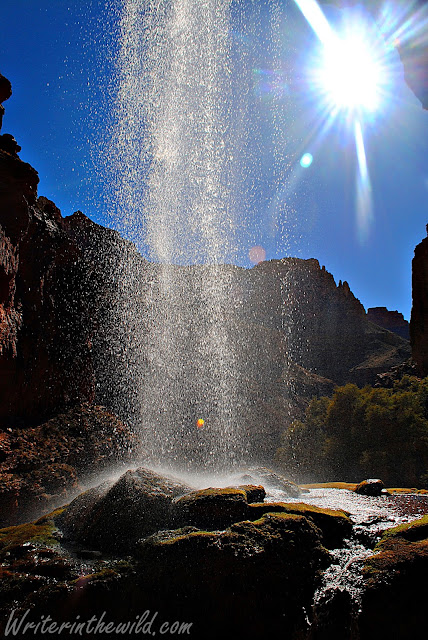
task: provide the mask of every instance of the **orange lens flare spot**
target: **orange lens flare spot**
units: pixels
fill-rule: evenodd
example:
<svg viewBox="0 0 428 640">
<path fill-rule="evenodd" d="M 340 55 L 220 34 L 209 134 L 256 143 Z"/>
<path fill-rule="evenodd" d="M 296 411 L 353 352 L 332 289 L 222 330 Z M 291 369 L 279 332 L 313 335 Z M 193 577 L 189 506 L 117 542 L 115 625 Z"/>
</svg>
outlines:
<svg viewBox="0 0 428 640">
<path fill-rule="evenodd" d="M 203 427 L 204 427 L 205 423 L 205 422 L 202 418 L 198 419 L 196 425 L 198 429 L 199 427 L 199 429 Z"/>
</svg>

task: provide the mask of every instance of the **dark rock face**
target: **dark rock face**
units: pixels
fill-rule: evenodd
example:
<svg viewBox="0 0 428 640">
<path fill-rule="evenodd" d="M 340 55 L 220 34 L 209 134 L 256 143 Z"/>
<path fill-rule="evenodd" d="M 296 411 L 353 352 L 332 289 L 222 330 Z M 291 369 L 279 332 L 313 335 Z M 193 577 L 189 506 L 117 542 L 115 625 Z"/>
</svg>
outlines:
<svg viewBox="0 0 428 640">
<path fill-rule="evenodd" d="M 409 323 L 404 318 L 403 314 L 396 311 L 390 311 L 385 307 L 376 307 L 367 309 L 367 319 L 371 322 L 388 330 L 398 335 L 407 340 L 410 340 Z"/>
<path fill-rule="evenodd" d="M 138 442 L 128 429 L 119 419 L 102 407 L 85 404 L 73 408 L 38 426 L 21 428 L 9 428 L 0 433 L 0 526 L 4 527 L 24 521 L 42 511 L 64 503 L 81 489 L 80 481 L 88 472 L 99 473 L 108 467 L 129 459 L 138 453 Z"/>
<path fill-rule="evenodd" d="M 81 292 L 81 282 L 85 280 L 79 259 L 79 249 L 64 230 L 60 213 L 53 203 L 44 198 L 37 198 L 38 175 L 31 167 L 12 155 L 0 150 L 0 333 L 0 425 L 19 419 L 39 422 L 63 409 L 83 401 L 92 401 L 95 396 L 95 382 L 92 365 L 91 340 L 93 333 L 90 308 Z"/>
<path fill-rule="evenodd" d="M 412 357 L 417 366 L 419 375 L 422 377 L 428 376 L 428 331 L 426 319 L 428 316 L 428 237 L 423 239 L 421 243 L 417 245 L 412 263 L 412 308 L 410 324 L 410 336 L 412 351 Z"/>
</svg>

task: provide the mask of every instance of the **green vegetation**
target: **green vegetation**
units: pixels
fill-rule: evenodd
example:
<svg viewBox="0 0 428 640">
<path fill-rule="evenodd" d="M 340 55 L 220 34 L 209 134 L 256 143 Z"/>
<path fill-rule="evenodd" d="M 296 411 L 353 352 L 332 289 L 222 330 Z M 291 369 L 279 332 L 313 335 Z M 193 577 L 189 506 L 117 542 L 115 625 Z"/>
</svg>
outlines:
<svg viewBox="0 0 428 640">
<path fill-rule="evenodd" d="M 55 520 L 63 511 L 63 507 L 54 511 L 50 514 L 42 517 L 35 522 L 18 525 L 0 529 L 0 560 L 4 557 L 6 553 L 26 543 L 30 543 L 38 545 L 47 545 L 53 547 L 58 546 L 58 541 L 55 535 L 56 529 Z"/>
<path fill-rule="evenodd" d="M 336 388 L 332 398 L 324 397 L 313 399 L 307 409 L 304 421 L 293 421 L 283 434 L 280 448 L 277 452 L 276 462 L 287 474 L 293 474 L 298 481 L 322 481 L 339 480 L 351 483 L 360 478 L 379 477 L 388 486 L 428 487 L 428 378 L 421 380 L 406 375 L 391 389 L 367 387 L 361 389 L 352 383 Z"/>
</svg>

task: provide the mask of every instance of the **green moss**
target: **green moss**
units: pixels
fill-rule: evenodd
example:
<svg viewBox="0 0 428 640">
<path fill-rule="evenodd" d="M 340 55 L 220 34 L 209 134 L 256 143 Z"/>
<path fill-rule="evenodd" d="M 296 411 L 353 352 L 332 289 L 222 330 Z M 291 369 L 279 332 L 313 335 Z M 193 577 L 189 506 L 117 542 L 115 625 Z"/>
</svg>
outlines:
<svg viewBox="0 0 428 640">
<path fill-rule="evenodd" d="M 387 544 L 391 539 L 400 538 L 412 542 L 424 540 L 428 538 L 428 515 L 422 516 L 422 518 L 390 528 L 383 532 L 381 539 L 376 546 L 378 550 L 386 548 Z"/>
<path fill-rule="evenodd" d="M 349 517 L 350 513 L 343 510 L 335 510 L 326 508 L 322 508 L 304 503 L 300 502 L 296 503 L 291 503 L 277 502 L 275 503 L 256 503 L 249 506 L 249 514 L 253 513 L 260 516 L 264 513 L 280 513 L 282 512 L 290 514 L 302 515 L 309 518 L 320 520 L 320 518 L 325 518 L 336 519 L 336 521 L 346 522 L 349 525 L 353 525 Z"/>
<path fill-rule="evenodd" d="M 93 573 L 81 576 L 70 582 L 76 587 L 82 588 L 90 584 L 95 584 L 105 582 L 116 579 L 120 577 L 120 573 L 109 567 L 105 567 Z"/>
<path fill-rule="evenodd" d="M 59 543 L 53 534 L 58 530 L 55 524 L 55 520 L 63 511 L 63 507 L 41 518 L 34 522 L 4 528 L 0 530 L 0 558 L 4 557 L 5 554 L 12 549 L 28 543 L 51 546 L 58 546 Z"/>
<path fill-rule="evenodd" d="M 424 495 L 428 494 L 428 490 L 424 489 L 410 488 L 389 488 L 387 489 L 388 493 L 397 494 L 419 494 Z"/>
<path fill-rule="evenodd" d="M 254 514 L 254 518 L 259 517 L 266 513 L 287 514 L 292 514 L 305 517 L 315 524 L 322 531 L 323 539 L 323 543 L 329 548 L 334 548 L 340 545 L 343 539 L 351 534 L 352 530 L 352 522 L 349 517 L 349 513 L 341 510 L 326 509 L 300 502 L 298 503 L 287 503 L 279 502 L 277 503 L 260 503 L 249 506 L 249 515 Z"/>
<path fill-rule="evenodd" d="M 399 572 L 407 571 L 411 571 L 413 566 L 422 564 L 423 567 L 428 568 L 428 540 L 424 540 L 416 542 L 410 542 L 402 538 L 390 538 L 385 543 L 380 552 L 367 558 L 363 570 L 363 574 L 366 580 L 370 583 L 388 580 Z"/>
<path fill-rule="evenodd" d="M 230 499 L 237 499 L 247 501 L 247 494 L 245 490 L 236 487 L 214 488 L 210 487 L 202 490 L 194 491 L 178 498 L 176 502 L 180 504 L 184 504 L 191 503 L 195 501 L 205 500 Z"/>
<path fill-rule="evenodd" d="M 349 512 L 342 510 L 337 510 L 326 508 L 322 508 L 304 503 L 301 502 L 297 503 L 285 503 L 288 513 L 295 513 L 309 517 L 322 514 L 329 517 L 349 520 Z"/>
</svg>

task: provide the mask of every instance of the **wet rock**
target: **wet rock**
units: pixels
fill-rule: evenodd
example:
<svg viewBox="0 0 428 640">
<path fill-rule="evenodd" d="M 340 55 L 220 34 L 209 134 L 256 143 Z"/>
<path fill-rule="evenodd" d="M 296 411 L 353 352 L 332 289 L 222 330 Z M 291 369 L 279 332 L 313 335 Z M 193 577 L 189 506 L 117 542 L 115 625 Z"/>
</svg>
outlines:
<svg viewBox="0 0 428 640">
<path fill-rule="evenodd" d="M 314 616 L 308 638 L 308 640 L 352 640 L 358 638 L 355 619 L 355 605 L 349 592 L 343 590 L 331 588 L 325 591 L 317 602 L 314 608 Z"/>
<path fill-rule="evenodd" d="M 243 489 L 237 488 L 208 488 L 199 491 L 195 491 L 187 494 L 174 500 L 174 512 L 178 523 L 189 525 L 208 530 L 223 529 L 232 524 L 246 519 L 248 511 L 247 494 Z"/>
<path fill-rule="evenodd" d="M 333 549 L 341 546 L 345 538 L 349 538 L 352 534 L 353 529 L 353 525 L 348 513 L 341 510 L 325 509 L 303 503 L 266 503 L 249 505 L 248 517 L 250 520 L 256 517 L 260 517 L 264 514 L 269 513 L 286 513 L 305 516 L 320 529 L 323 543 L 327 548 Z"/>
<path fill-rule="evenodd" d="M 248 484 L 250 485 L 239 485 L 237 488 L 244 491 L 246 495 L 246 499 L 248 504 L 259 502 L 261 502 L 265 499 L 266 495 L 266 491 L 262 485 L 254 485 Z"/>
<path fill-rule="evenodd" d="M 137 540 L 162 529 L 172 528 L 174 521 L 173 499 L 191 491 L 190 487 L 176 480 L 144 468 L 126 471 L 113 485 L 106 484 L 91 490 L 73 500 L 69 506 L 61 522 L 61 526 L 68 537 L 91 549 L 122 553 L 132 550 Z"/>
<path fill-rule="evenodd" d="M 30 616 L 50 615 L 57 621 L 83 620 L 109 612 L 105 617 L 110 621 L 134 620 L 148 610 L 151 618 L 156 611 L 160 621 L 188 621 L 191 625 L 191 636 L 198 640 L 220 638 L 226 628 L 230 634 L 240 638 L 282 637 L 286 640 L 297 640 L 308 627 L 304 607 L 308 610 L 322 569 L 331 562 L 330 556 L 321 543 L 319 530 L 303 516 L 287 514 L 267 514 L 257 521 L 236 523 L 222 532 L 204 532 L 192 527 L 159 531 L 145 538 L 133 547 L 135 557 L 122 558 L 101 556 L 87 549 L 73 548 L 72 553 L 56 538 L 63 516 L 58 512 L 36 522 L 0 531 L 0 561 L 2 565 L 1 595 L 7 594 L 0 602 L 0 626 L 13 609 L 20 615 L 30 608 Z M 158 482 L 160 493 L 169 492 Z"/>
<path fill-rule="evenodd" d="M 265 467 L 258 467 L 254 468 L 249 468 L 247 472 L 238 477 L 239 482 L 244 483 L 258 484 L 270 489 L 275 489 L 283 491 L 287 496 L 294 497 L 299 497 L 301 493 L 300 487 L 296 484 L 283 476 Z"/>
<path fill-rule="evenodd" d="M 152 594 L 175 606 L 174 616 L 178 614 L 193 620 L 196 637 L 219 638 L 226 628 L 231 635 L 244 638 L 278 637 L 297 638 L 296 630 L 306 626 L 302 607 L 309 605 L 320 568 L 326 566 L 330 561 L 328 553 L 321 547 L 318 529 L 303 516 L 280 513 L 267 514 L 257 521 L 237 523 L 222 532 L 182 531 L 170 531 L 143 541 L 140 546 L 139 559 L 151 581 Z"/>
<path fill-rule="evenodd" d="M 413 542 L 428 539 L 428 514 L 419 519 L 390 528 L 383 532 L 381 539 L 378 543 L 376 548 L 379 550 L 387 549 L 391 544 L 394 539 L 401 539 Z"/>
<path fill-rule="evenodd" d="M 428 595 L 428 587 L 426 579 L 428 568 L 428 519 L 425 515 L 422 519 L 385 531 L 376 547 L 375 554 L 366 559 L 364 567 L 365 590 L 362 597 L 359 627 L 361 640 L 368 640 L 374 637 L 384 640 L 392 637 L 402 640 L 418 636 L 428 623 L 428 614 L 426 606 Z"/>
<path fill-rule="evenodd" d="M 385 489 L 384 483 L 379 479 L 366 479 L 358 484 L 356 488 L 355 487 L 355 492 L 361 495 L 372 496 L 381 496 Z"/>
</svg>

